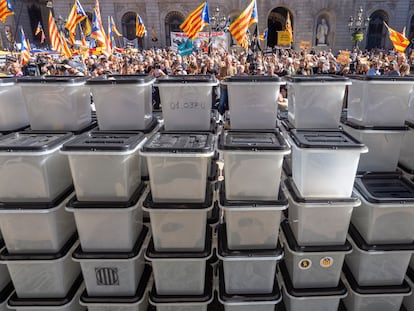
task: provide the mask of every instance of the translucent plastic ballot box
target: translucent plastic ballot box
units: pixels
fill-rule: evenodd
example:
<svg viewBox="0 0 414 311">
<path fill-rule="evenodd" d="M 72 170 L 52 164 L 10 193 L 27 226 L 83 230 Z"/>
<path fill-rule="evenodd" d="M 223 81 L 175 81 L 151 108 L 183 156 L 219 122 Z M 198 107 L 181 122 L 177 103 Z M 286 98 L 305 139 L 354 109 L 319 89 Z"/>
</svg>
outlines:
<svg viewBox="0 0 414 311">
<path fill-rule="evenodd" d="M 409 100 L 414 84 L 414 76 L 395 77 L 393 76 L 365 76 L 351 76 L 352 85 L 349 86 L 348 99 L 348 118 L 355 119 L 360 125 L 383 126 L 403 126 L 408 113 Z"/>
<path fill-rule="evenodd" d="M 214 155 L 215 140 L 213 135 L 209 133 L 193 132 L 166 132 L 162 133 L 157 133 L 146 142 L 140 152 L 146 159 L 149 173 L 152 198 L 155 203 L 200 203 L 205 202 L 208 177 L 208 172 L 211 165 L 211 159 Z"/>
<path fill-rule="evenodd" d="M 85 85 L 86 77 L 54 76 L 45 76 L 43 77 L 26 77 L 18 78 L 18 84 L 21 88 L 28 113 L 30 125 L 33 130 L 63 130 L 67 131 L 78 130 L 91 122 L 91 110 L 90 89 Z"/>
<path fill-rule="evenodd" d="M 231 129 L 274 129 L 276 125 L 277 113 L 277 102 L 280 90 L 280 86 L 287 83 L 278 77 L 266 76 L 233 76 L 225 79 L 223 83 L 228 89 L 228 99 L 231 121 Z"/>
<path fill-rule="evenodd" d="M 268 131 L 239 131 L 232 130 L 223 132 L 219 139 L 219 150 L 224 154 L 224 168 L 226 192 L 226 198 L 230 200 L 267 200 L 272 201 L 277 200 L 282 170 L 282 165 L 284 156 L 290 154 L 290 148 L 286 141 L 278 130 Z"/>
<path fill-rule="evenodd" d="M 287 82 L 288 102 L 288 119 L 295 128 L 338 128 L 341 114 L 342 107 L 345 95 L 346 86 L 352 85 L 348 78 L 331 75 L 312 75 L 310 76 L 289 76 L 285 78 Z"/>
<path fill-rule="evenodd" d="M 100 130 L 143 130 L 150 124 L 153 118 L 152 109 L 152 87 L 155 81 L 153 77 L 149 75 L 108 75 L 108 76 L 89 79 L 86 84 L 90 87 L 97 113 L 97 117 Z"/>
<path fill-rule="evenodd" d="M 16 201 L 25 202 L 48 202 L 53 200 L 72 184 L 72 178 L 67 157 L 59 153 L 61 146 L 66 142 L 72 138 L 72 134 L 64 132 L 38 132 L 24 131 L 0 137 L 0 200 L 6 202 Z"/>
<path fill-rule="evenodd" d="M 178 131 L 182 130 L 191 131 L 209 131 L 211 123 L 210 123 L 213 98 L 213 87 L 217 86 L 217 81 L 213 76 L 207 75 L 191 75 L 187 76 L 177 75 L 169 75 L 157 79 L 155 86 L 159 87 L 160 98 L 164 120 L 165 130 L 170 131 Z"/>
<path fill-rule="evenodd" d="M 29 125 L 29 120 L 23 96 L 20 85 L 17 84 L 16 78 L 10 77 L 0 78 L 0 131 L 4 131 L 15 130 Z"/>
</svg>

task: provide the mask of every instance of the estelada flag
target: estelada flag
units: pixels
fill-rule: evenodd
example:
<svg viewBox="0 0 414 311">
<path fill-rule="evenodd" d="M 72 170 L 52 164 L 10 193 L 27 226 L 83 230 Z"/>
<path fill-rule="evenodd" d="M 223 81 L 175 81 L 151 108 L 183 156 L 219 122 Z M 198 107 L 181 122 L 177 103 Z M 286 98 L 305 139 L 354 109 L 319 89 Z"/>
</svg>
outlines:
<svg viewBox="0 0 414 311">
<path fill-rule="evenodd" d="M 258 14 L 257 9 L 256 0 L 252 0 L 245 10 L 238 16 L 230 26 L 229 29 L 230 32 L 234 38 L 242 47 L 246 48 L 246 41 L 248 41 L 247 31 L 250 26 L 254 23 L 258 23 Z"/>
<path fill-rule="evenodd" d="M 209 24 L 209 17 L 208 6 L 207 1 L 204 2 L 192 12 L 189 15 L 180 26 L 180 29 L 184 31 L 184 32 L 190 40 L 194 40 L 206 24 Z"/>
<path fill-rule="evenodd" d="M 6 22 L 7 17 L 14 14 L 14 12 L 12 8 L 10 0 L 0 0 L 0 21 L 4 23 Z"/>
</svg>

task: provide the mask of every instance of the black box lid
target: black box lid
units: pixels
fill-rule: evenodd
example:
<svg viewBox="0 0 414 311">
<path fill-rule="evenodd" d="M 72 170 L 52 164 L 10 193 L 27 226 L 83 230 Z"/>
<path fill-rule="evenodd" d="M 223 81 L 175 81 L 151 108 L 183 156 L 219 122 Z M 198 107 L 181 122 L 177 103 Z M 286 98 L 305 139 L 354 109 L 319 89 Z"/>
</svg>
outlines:
<svg viewBox="0 0 414 311">
<path fill-rule="evenodd" d="M 74 189 L 73 185 L 71 185 L 53 200 L 49 202 L 13 202 L 0 202 L 0 210 L 34 210 L 51 209 L 60 205 L 69 195 L 73 193 Z"/>
<path fill-rule="evenodd" d="M 150 293 L 150 300 L 157 304 L 162 304 L 185 303 L 207 303 L 212 300 L 213 296 L 213 268 L 207 264 L 206 270 L 204 293 L 200 295 L 158 295 L 156 291 L 155 282 Z"/>
<path fill-rule="evenodd" d="M 157 133 L 145 143 L 142 150 L 145 152 L 165 152 L 178 153 L 182 152 L 187 153 L 206 153 L 213 152 L 214 148 L 213 139 L 213 135 L 209 133 L 193 132 L 170 132 L 166 133 Z"/>
<path fill-rule="evenodd" d="M 95 131 L 93 132 L 85 133 L 75 138 L 69 142 L 64 144 L 61 151 L 92 151 L 90 152 L 99 151 L 117 151 L 121 152 L 128 151 L 135 149 L 142 140 L 143 140 L 144 136 L 142 133 L 124 131 L 116 131 L 112 132 L 106 131 L 103 132 Z"/>
<path fill-rule="evenodd" d="M 226 130 L 220 135 L 219 142 L 219 148 L 225 150 L 232 150 L 255 151 L 273 151 L 288 150 L 290 149 L 288 145 L 282 136 L 279 131 L 244 131 L 230 130 Z"/>
<path fill-rule="evenodd" d="M 265 207 L 286 206 L 288 203 L 287 199 L 280 186 L 279 191 L 278 197 L 273 201 L 263 201 L 255 200 L 251 201 L 245 200 L 227 200 L 225 194 L 225 182 L 221 180 L 220 185 L 219 198 L 221 206 L 230 207 L 257 207 L 255 206 Z"/>
<path fill-rule="evenodd" d="M 262 82 L 281 82 L 283 81 L 280 77 L 276 76 L 253 75 L 252 75 L 247 75 L 243 76 L 235 76 L 227 77 L 224 82 L 230 82 L 228 83 L 237 82 L 244 82 L 248 83 L 255 82 L 261 83 Z"/>
<path fill-rule="evenodd" d="M 151 238 L 147 248 L 146 257 L 150 258 L 150 260 L 155 259 L 185 259 L 198 258 L 196 259 L 209 258 L 212 254 L 212 230 L 210 226 L 207 226 L 206 231 L 206 238 L 205 249 L 200 252 L 191 252 L 187 251 L 183 252 L 159 252 L 155 250 L 154 245 L 153 238 Z"/>
<path fill-rule="evenodd" d="M 337 245 L 315 246 L 299 246 L 290 227 L 288 220 L 285 220 L 280 224 L 287 242 L 290 249 L 296 252 L 306 253 L 307 252 L 314 253 L 318 252 L 322 253 L 343 252 L 348 252 L 352 250 L 351 244 L 347 241 L 342 245 Z"/>
<path fill-rule="evenodd" d="M 47 253 L 25 254 L 10 254 L 6 248 L 1 251 L 0 255 L 0 259 L 6 261 L 31 261 L 42 260 L 40 261 L 49 260 L 56 260 L 65 256 L 66 256 L 73 246 L 77 241 L 78 237 L 77 233 L 74 233 L 60 250 L 59 252 L 55 253 Z"/>
<path fill-rule="evenodd" d="M 38 131 L 34 132 L 28 131 L 21 131 L 23 132 L 14 133 L 1 137 L 0 138 L 0 151 L 7 152 L 42 152 L 54 149 L 59 146 L 73 136 L 73 134 L 68 132 L 56 132 Z"/>
<path fill-rule="evenodd" d="M 10 296 L 13 291 L 14 291 L 14 287 L 12 282 L 9 282 L 0 293 L 0 304 L 5 302 Z"/>
<path fill-rule="evenodd" d="M 368 75 L 370 76 L 364 75 L 352 75 L 348 76 L 350 79 L 366 81 L 397 81 L 395 82 L 402 81 L 414 81 L 414 76 L 410 75 L 404 76 L 397 76 L 379 75 L 381 76 L 375 75 Z"/>
<path fill-rule="evenodd" d="M 229 258 L 234 257 L 241 258 L 239 257 L 252 258 L 257 257 L 264 258 L 268 257 L 273 258 L 277 257 L 282 259 L 284 253 L 279 243 L 276 248 L 272 249 L 248 250 L 230 250 L 228 246 L 226 232 L 226 224 L 224 223 L 218 226 L 218 252 L 219 256 L 223 257 L 227 257 Z"/>
<path fill-rule="evenodd" d="M 288 190 L 291 197 L 295 202 L 302 203 L 307 203 L 314 204 L 312 203 L 327 204 L 354 203 L 355 203 L 359 202 L 357 197 L 353 195 L 352 197 L 346 198 L 305 198 L 302 196 L 294 183 L 293 178 L 286 178 L 284 182 L 286 189 Z"/>
<path fill-rule="evenodd" d="M 350 118 L 346 118 L 346 119 L 340 121 L 344 124 L 354 129 L 361 130 L 369 130 L 388 131 L 405 131 L 409 129 L 409 127 L 407 126 L 400 126 L 396 127 L 390 126 L 377 126 L 363 125 L 358 123 L 358 121 Z"/>
<path fill-rule="evenodd" d="M 215 77 L 211 75 L 166 75 L 168 76 L 163 76 L 157 79 L 157 83 L 159 84 L 178 83 L 214 83 L 217 81 Z"/>
<path fill-rule="evenodd" d="M 285 76 L 284 79 L 290 82 L 297 83 L 312 83 L 319 82 L 323 83 L 342 82 L 347 82 L 350 80 L 347 78 L 342 76 L 332 75 L 318 74 L 320 75 L 312 75 L 308 76 L 304 75 L 299 75 Z"/>
<path fill-rule="evenodd" d="M 355 180 L 354 186 L 365 200 L 373 204 L 388 203 L 404 204 L 408 202 L 413 204 L 414 200 L 414 184 L 400 174 L 396 173 L 367 173 L 357 177 Z"/>
<path fill-rule="evenodd" d="M 96 210 L 102 209 L 127 208 L 135 206 L 140 198 L 143 194 L 146 188 L 145 183 L 141 183 L 135 191 L 129 200 L 125 202 L 111 201 L 78 201 L 76 194 L 68 201 L 67 206 L 68 207 L 76 209 L 98 209 Z"/>
<path fill-rule="evenodd" d="M 293 140 L 298 147 L 303 148 L 312 148 L 335 149 L 360 149 L 364 147 L 364 145 L 343 131 L 337 130 L 300 130 L 294 129 L 289 132 L 289 135 Z"/>
<path fill-rule="evenodd" d="M 349 227 L 349 232 L 348 230 L 349 235 L 352 239 L 359 249 L 369 252 L 384 252 L 391 251 L 389 252 L 396 251 L 414 251 L 414 243 L 404 244 L 375 244 L 377 245 L 369 244 L 367 243 L 358 231 L 356 227 L 351 223 Z"/>
<path fill-rule="evenodd" d="M 374 295 L 379 294 L 377 295 L 398 294 L 405 294 L 410 293 L 411 289 L 407 282 L 404 280 L 403 284 L 399 285 L 387 286 L 362 286 L 358 285 L 351 271 L 346 263 L 344 263 L 343 268 L 343 272 L 345 276 L 347 281 L 354 292 L 363 295 Z"/>
<path fill-rule="evenodd" d="M 337 296 L 341 296 L 346 295 L 347 291 L 342 281 L 340 281 L 337 287 L 325 288 L 300 289 L 294 288 L 287 269 L 286 265 L 284 261 L 279 263 L 279 270 L 283 278 L 284 286 L 289 295 L 296 297 L 322 297 Z"/>
<path fill-rule="evenodd" d="M 148 233 L 149 229 L 144 225 L 142 228 L 141 232 L 136 241 L 134 245 L 132 250 L 128 252 L 113 252 L 115 251 L 107 252 L 87 252 L 83 251 L 81 245 L 78 246 L 73 253 L 72 256 L 74 259 L 85 260 L 126 260 L 131 259 L 137 256 L 140 252 L 144 244 L 146 237 Z"/>
<path fill-rule="evenodd" d="M 150 75 L 105 75 L 107 76 L 103 76 L 90 79 L 87 82 L 88 85 L 100 85 L 121 84 L 146 84 L 152 81 L 155 82 L 155 79 Z"/>
<path fill-rule="evenodd" d="M 22 83 L 40 83 L 44 84 L 49 83 L 61 83 L 72 84 L 76 84 L 84 82 L 88 79 L 87 77 L 65 76 L 26 76 L 28 77 L 23 77 L 17 78 L 17 82 Z"/>
<path fill-rule="evenodd" d="M 66 297 L 62 298 L 19 298 L 15 292 L 8 301 L 8 304 L 12 307 L 20 308 L 23 307 L 60 307 L 69 304 L 74 298 L 79 289 L 82 284 L 83 280 L 82 274 L 80 274 L 71 287 Z"/>
<path fill-rule="evenodd" d="M 151 192 L 148 193 L 145 200 L 143 204 L 144 207 L 152 209 L 173 209 L 177 210 L 178 209 L 182 210 L 201 209 L 205 209 L 211 207 L 213 204 L 213 192 L 212 185 L 207 185 L 206 198 L 204 202 L 200 203 L 157 203 L 153 201 Z"/>
<path fill-rule="evenodd" d="M 134 295 L 129 297 L 121 296 L 98 296 L 100 297 L 89 296 L 86 289 L 83 292 L 80 298 L 80 301 L 86 304 L 133 304 L 139 302 L 143 297 L 146 291 L 147 286 L 152 273 L 152 269 L 150 265 L 145 265 L 145 267 L 138 286 L 137 290 Z"/>
</svg>

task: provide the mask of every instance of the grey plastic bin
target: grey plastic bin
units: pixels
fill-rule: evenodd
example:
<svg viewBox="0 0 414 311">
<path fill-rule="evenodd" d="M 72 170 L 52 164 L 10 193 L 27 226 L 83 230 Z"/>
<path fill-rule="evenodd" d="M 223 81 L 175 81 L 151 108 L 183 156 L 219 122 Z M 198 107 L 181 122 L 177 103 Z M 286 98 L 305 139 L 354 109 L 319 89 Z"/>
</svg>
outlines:
<svg viewBox="0 0 414 311">
<path fill-rule="evenodd" d="M 348 291 L 348 295 L 344 300 L 344 304 L 348 310 L 357 311 L 399 311 L 403 301 L 403 298 L 409 296 L 412 292 L 409 285 L 405 280 L 401 285 L 391 286 L 360 286 L 346 265 L 345 264 L 342 279 Z"/>
<path fill-rule="evenodd" d="M 383 75 L 379 76 L 371 76 L 361 75 L 359 76 L 351 76 L 352 85 L 349 86 L 348 95 L 348 117 L 357 120 L 359 124 L 378 126 L 403 126 L 408 112 L 409 99 L 414 83 L 414 77 L 410 76 L 399 77 Z"/>
<path fill-rule="evenodd" d="M 287 80 L 287 88 L 289 108 L 288 109 L 288 119 L 295 128 L 338 128 L 345 92 L 346 86 L 352 84 L 348 78 L 331 75 L 312 75 L 310 76 L 289 76 L 284 78 Z"/>
<path fill-rule="evenodd" d="M 282 310 L 280 307 L 282 299 L 281 293 L 279 288 L 279 284 L 275 278 L 273 289 L 270 294 L 246 294 L 242 295 L 238 294 L 228 294 L 225 290 L 223 269 L 221 267 L 219 270 L 219 280 L 218 299 L 221 304 L 224 305 L 224 311 L 277 311 Z"/>
<path fill-rule="evenodd" d="M 291 229 L 298 244 L 302 246 L 311 246 L 342 245 L 345 243 L 350 222 L 353 210 L 358 207 L 361 203 L 355 195 L 349 198 L 328 199 L 320 198 L 305 198 L 301 196 L 292 179 L 286 179 L 284 184 L 289 203 L 289 224 Z"/>
<path fill-rule="evenodd" d="M 11 279 L 6 265 L 4 264 L 0 264 L 0 291 L 3 291 L 8 285 L 11 281 Z M 2 244 L 2 248 L 4 245 L 5 244 Z M 1 297 L 1 293 L 0 295 Z"/>
<path fill-rule="evenodd" d="M 279 271 L 278 276 L 283 289 L 282 288 L 283 300 L 285 305 L 286 311 L 337 311 L 340 304 L 340 300 L 346 297 L 348 293 L 343 283 L 340 281 L 338 287 L 319 289 L 318 288 L 312 289 L 298 289 L 294 288 L 291 281 L 286 267 L 283 261 L 279 265 Z"/>
<path fill-rule="evenodd" d="M 155 307 L 157 311 L 205 311 L 209 310 L 208 306 L 213 300 L 214 295 L 213 284 L 213 270 L 211 267 L 207 267 L 206 272 L 205 283 L 205 287 L 204 292 L 200 295 L 158 295 L 155 286 L 152 287 L 149 298 L 150 304 Z"/>
<path fill-rule="evenodd" d="M 142 130 L 146 128 L 152 120 L 152 86 L 156 79 L 149 75 L 107 75 L 105 78 L 101 77 L 89 79 L 86 84 L 90 87 L 96 109 L 99 126 L 101 130 L 115 131 L 124 130 Z"/>
<path fill-rule="evenodd" d="M 0 257 L 1 262 L 6 264 L 17 294 L 19 298 L 64 298 L 80 273 L 81 271 L 79 264 L 72 261 L 71 256 L 74 249 L 78 246 L 77 239 L 76 233 L 62 248 L 58 253 L 52 254 L 11 254 L 5 249 L 1 252 Z"/>
<path fill-rule="evenodd" d="M 225 185 L 222 181 L 220 185 L 219 203 L 220 209 L 223 210 L 226 223 L 226 235 L 228 248 L 231 250 L 245 249 L 249 250 L 254 249 L 273 249 L 277 247 L 278 241 L 279 226 L 283 210 L 287 210 L 287 200 L 282 190 L 280 190 L 277 199 L 272 201 L 247 201 L 241 200 L 231 201 L 226 199 L 226 192 Z"/>
<path fill-rule="evenodd" d="M 360 154 L 368 151 L 368 149 L 358 141 L 342 131 L 328 130 L 292 130 L 288 133 L 292 148 L 292 174 L 293 180 L 299 191 L 303 197 L 332 198 L 339 198 L 350 197 L 352 193 L 353 183 L 357 170 Z"/>
<path fill-rule="evenodd" d="M 18 311 L 84 311 L 87 309 L 79 304 L 79 298 L 83 290 L 84 290 L 83 279 L 81 274 L 75 281 L 64 298 L 23 298 L 19 297 L 15 292 L 8 301 L 8 308 Z"/>
<path fill-rule="evenodd" d="M 210 227 L 208 227 L 206 237 L 206 248 L 201 252 L 159 252 L 155 251 L 153 240 L 151 239 L 146 251 L 145 259 L 151 262 L 152 266 L 156 291 L 158 295 L 200 295 L 204 293 L 207 261 L 212 257 L 212 232 Z"/>
<path fill-rule="evenodd" d="M 88 311 L 100 311 L 104 310 L 115 311 L 147 311 L 148 307 L 148 294 L 147 287 L 150 281 L 151 274 L 152 270 L 150 266 L 146 265 L 142 276 L 137 289 L 134 295 L 129 297 L 107 296 L 100 297 L 96 296 L 92 296 L 88 295 L 86 289 L 82 294 L 80 298 L 80 304 L 83 306 L 88 308 Z"/>
<path fill-rule="evenodd" d="M 128 201 L 141 182 L 141 158 L 139 154 L 139 150 L 145 141 L 144 134 L 135 132 L 108 132 L 94 131 L 82 135 L 75 138 L 62 146 L 61 153 L 68 156 L 77 197 L 81 201 Z"/>
<path fill-rule="evenodd" d="M 403 166 L 408 170 L 414 170 L 414 123 L 412 122 L 406 121 L 405 123 L 408 128 L 403 138 L 400 153 L 399 159 L 399 163 Z M 414 111 L 414 106 L 413 109 Z"/>
<path fill-rule="evenodd" d="M 157 79 L 156 85 L 159 89 L 160 97 L 163 113 L 165 128 L 168 131 L 179 131 L 183 130 L 190 131 L 207 131 L 210 129 L 211 109 L 212 109 L 213 87 L 218 85 L 215 77 L 211 75 L 191 75 L 187 76 L 177 75 L 169 75 Z"/>
<path fill-rule="evenodd" d="M 18 129 L 29 125 L 29 121 L 24 99 L 20 86 L 16 82 L 16 77 L 4 77 L 0 79 L 0 91 L 1 89 L 0 98 L 0 131 L 6 131 Z"/>
<path fill-rule="evenodd" d="M 410 268 L 414 270 L 414 253 L 411 257 L 410 263 L 409 266 L 412 267 Z"/>
<path fill-rule="evenodd" d="M 343 121 L 342 126 L 347 133 L 360 141 L 368 147 L 368 153 L 361 154 L 360 161 L 358 167 L 358 171 L 379 171 L 383 172 L 388 171 L 395 171 L 397 167 L 404 136 L 407 131 L 408 127 L 374 127 L 360 126 L 353 121 L 348 119 Z"/>
<path fill-rule="evenodd" d="M 93 252 L 84 252 L 80 246 L 73 253 L 72 258 L 75 262 L 79 262 L 82 270 L 88 295 L 93 296 L 122 296 L 126 297 L 134 295 L 138 286 L 145 267 L 144 255 L 145 251 L 144 243 L 148 232 L 148 228 L 144 226 L 133 248 L 130 252 L 103 252 L 99 253 Z"/>
<path fill-rule="evenodd" d="M 353 252 L 345 257 L 345 261 L 354 277 L 360 286 L 373 286 L 400 285 L 403 283 L 406 271 L 408 267 L 411 256 L 414 251 L 414 243 L 408 244 L 398 244 L 372 245 L 366 243 L 352 224 L 350 226 L 348 239 L 353 248 Z"/>
<path fill-rule="evenodd" d="M 361 207 L 354 210 L 352 217 L 352 223 L 356 227 L 363 238 L 369 244 L 397 244 L 410 243 L 414 242 L 414 184 L 397 173 L 383 174 L 370 173 L 361 176 L 355 179 L 355 190 L 359 196 L 362 202 Z"/>
<path fill-rule="evenodd" d="M 54 253 L 58 252 L 76 231 L 75 221 L 73 215 L 65 211 L 66 204 L 73 191 L 73 187 L 71 186 L 52 202 L 39 203 L 23 202 L 0 202 L 0 225 L 5 243 L 9 252 L 14 254 L 31 253 Z"/>
<path fill-rule="evenodd" d="M 42 76 L 40 77 L 24 77 L 18 78 L 18 85 L 21 86 L 32 130 L 53 130 L 70 131 L 79 129 L 91 122 L 90 93 L 90 89 L 85 85 L 86 77 L 54 76 Z"/>
<path fill-rule="evenodd" d="M 349 242 L 339 245 L 317 246 L 299 246 L 291 230 L 287 221 L 283 221 L 281 227 L 282 227 L 281 236 L 281 242 L 284 248 L 285 257 L 284 261 L 288 270 L 290 278 L 294 287 L 298 289 L 303 288 L 311 289 L 312 288 L 324 288 L 337 287 L 339 282 L 342 267 L 346 254 L 352 253 L 352 248 Z"/>
<path fill-rule="evenodd" d="M 283 251 L 279 246 L 275 248 L 266 250 L 229 250 L 226 237 L 226 228 L 224 223 L 218 227 L 218 257 L 222 262 L 224 274 L 225 291 L 229 294 L 270 294 L 273 290 L 277 264 L 283 257 Z"/>
<path fill-rule="evenodd" d="M 172 203 L 176 202 L 183 203 L 201 203 L 205 201 L 208 170 L 214 153 L 214 146 L 215 144 L 214 135 L 209 133 L 195 133 L 185 132 L 168 133 L 157 133 L 145 143 L 140 153 L 146 158 L 149 172 L 151 189 L 153 201 L 157 203 Z"/>
<path fill-rule="evenodd" d="M 225 131 L 220 135 L 219 142 L 219 150 L 224 154 L 224 171 L 226 190 L 226 199 L 231 200 L 266 200 L 273 201 L 277 198 L 278 194 L 281 176 L 283 157 L 291 152 L 289 146 L 278 130 L 271 131 Z"/>
<path fill-rule="evenodd" d="M 143 222 L 143 213 L 141 207 L 146 193 L 147 187 L 142 183 L 135 191 L 131 198 L 125 202 L 110 202 L 106 201 L 98 202 L 81 202 L 77 199 L 76 195 L 71 198 L 67 205 L 66 210 L 73 213 L 76 221 L 76 225 L 82 250 L 88 252 L 128 252 L 132 250 L 141 231 Z"/>
<path fill-rule="evenodd" d="M 208 213 L 214 208 L 213 193 L 213 186 L 208 186 L 208 188 L 205 202 L 200 204 L 196 203 L 170 203 L 154 203 L 150 191 L 145 200 L 142 209 L 149 213 L 153 240 L 155 250 L 159 252 L 181 252 L 200 252 L 205 249 L 206 237 L 206 228 Z"/>
<path fill-rule="evenodd" d="M 238 76 L 227 77 L 222 84 L 227 85 L 229 109 L 231 118 L 231 128 L 236 130 L 265 129 L 274 129 L 276 125 L 277 113 L 277 101 L 280 90 L 280 86 L 287 83 L 278 77 L 253 75 L 245 76 Z"/>
<path fill-rule="evenodd" d="M 67 140 L 71 139 L 72 134 L 64 132 L 37 132 L 23 131 L 25 132 L 14 133 L 0 137 L 0 200 L 6 202 L 13 201 L 28 202 L 26 201 L 41 202 L 47 202 L 53 200 L 72 184 L 72 178 L 67 157 L 59 153 L 59 149 Z"/>
</svg>

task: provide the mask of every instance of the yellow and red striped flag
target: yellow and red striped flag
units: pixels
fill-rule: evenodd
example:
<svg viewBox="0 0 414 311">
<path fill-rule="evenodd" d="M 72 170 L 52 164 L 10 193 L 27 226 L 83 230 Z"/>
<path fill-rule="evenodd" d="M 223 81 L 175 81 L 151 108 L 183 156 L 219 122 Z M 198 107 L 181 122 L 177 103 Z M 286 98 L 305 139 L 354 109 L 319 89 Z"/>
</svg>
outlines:
<svg viewBox="0 0 414 311">
<path fill-rule="evenodd" d="M 209 24 L 209 17 L 208 6 L 207 2 L 208 1 L 204 2 L 192 12 L 189 15 L 185 20 L 179 27 L 183 30 L 190 40 L 194 40 L 206 24 Z"/>
<path fill-rule="evenodd" d="M 83 32 L 84 30 L 84 33 L 85 37 L 90 36 L 92 32 L 92 25 L 88 17 L 86 20 L 85 18 L 85 26 Z"/>
<path fill-rule="evenodd" d="M 22 27 L 21 30 L 21 65 L 24 65 L 28 63 L 30 59 L 30 45 L 26 38 Z"/>
<path fill-rule="evenodd" d="M 0 21 L 4 23 L 6 22 L 7 17 L 14 14 L 14 12 L 11 5 L 10 0 L 0 0 Z"/>
<path fill-rule="evenodd" d="M 61 41 L 58 29 L 54 18 L 51 11 L 49 13 L 48 25 L 49 31 L 49 37 L 51 45 L 51 48 L 52 50 L 60 52 L 61 48 Z"/>
<path fill-rule="evenodd" d="M 112 16 L 110 17 L 111 21 L 111 31 L 117 35 L 117 36 L 121 37 L 122 35 L 118 30 L 116 27 L 113 17 Z"/>
<path fill-rule="evenodd" d="M 67 19 L 67 21 L 64 28 L 68 29 L 69 33 L 76 33 L 76 27 L 78 23 L 79 23 L 88 17 L 86 13 L 82 7 L 79 1 L 80 0 L 75 0 L 74 4 Z"/>
<path fill-rule="evenodd" d="M 64 39 L 63 33 L 60 37 L 61 45 L 61 54 L 68 58 L 72 57 L 72 53 L 67 43 L 65 37 Z"/>
<path fill-rule="evenodd" d="M 394 46 L 394 49 L 398 52 L 403 53 L 406 49 L 409 46 L 410 42 L 404 35 L 404 34 L 398 32 L 390 27 L 384 22 L 384 24 L 387 28 L 389 32 L 389 37 Z"/>
<path fill-rule="evenodd" d="M 136 36 L 140 38 L 144 37 L 145 33 L 146 33 L 146 29 L 144 24 L 140 16 L 137 13 L 136 20 Z"/>
<path fill-rule="evenodd" d="M 242 47 L 246 48 L 246 42 L 248 46 L 247 29 L 254 23 L 258 23 L 258 14 L 257 9 L 256 0 L 252 0 L 245 10 L 236 18 L 230 26 L 229 29 L 230 32 L 234 38 Z"/>
<path fill-rule="evenodd" d="M 293 31 L 290 15 L 289 10 L 287 13 L 286 23 L 285 27 L 289 34 L 290 40 L 290 42 L 293 42 Z"/>
</svg>

